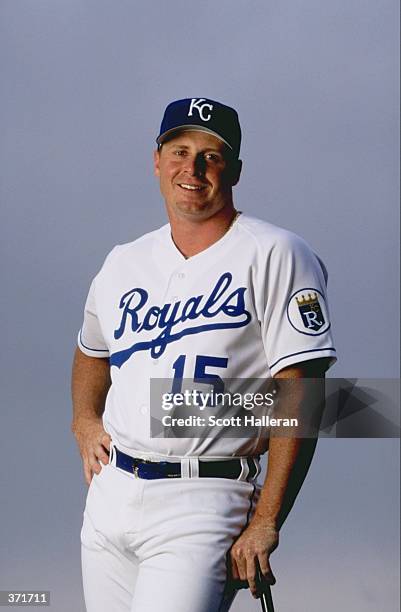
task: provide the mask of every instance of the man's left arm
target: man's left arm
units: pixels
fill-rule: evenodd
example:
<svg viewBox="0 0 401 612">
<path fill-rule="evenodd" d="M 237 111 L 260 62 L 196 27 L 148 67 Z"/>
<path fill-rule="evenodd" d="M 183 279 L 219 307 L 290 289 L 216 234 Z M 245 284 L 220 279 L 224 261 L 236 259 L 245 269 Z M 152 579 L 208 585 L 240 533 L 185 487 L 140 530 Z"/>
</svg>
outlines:
<svg viewBox="0 0 401 612">
<path fill-rule="evenodd" d="M 306 433 L 307 437 L 278 433 L 270 433 L 267 473 L 253 517 L 248 526 L 236 541 L 230 551 L 232 574 L 233 579 L 248 582 L 250 590 L 255 597 L 259 597 L 257 570 L 258 565 L 267 584 L 274 584 L 275 580 L 269 561 L 269 556 L 278 546 L 280 529 L 293 505 L 309 469 L 317 443 L 317 437 L 324 404 L 324 377 L 330 360 L 322 358 L 293 365 L 283 369 L 274 377 L 278 384 L 282 403 L 292 416 L 302 418 L 304 411 L 313 406 L 313 415 L 310 415 L 312 428 Z M 313 384 L 308 384 L 307 379 L 313 379 Z M 299 379 L 306 379 L 304 383 Z"/>
</svg>

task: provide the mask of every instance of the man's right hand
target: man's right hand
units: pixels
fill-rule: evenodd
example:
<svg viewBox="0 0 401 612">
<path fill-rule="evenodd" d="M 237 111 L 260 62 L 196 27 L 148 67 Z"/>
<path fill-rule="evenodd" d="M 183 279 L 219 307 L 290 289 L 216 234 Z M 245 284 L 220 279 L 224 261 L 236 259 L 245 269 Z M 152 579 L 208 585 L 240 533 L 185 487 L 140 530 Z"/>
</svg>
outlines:
<svg viewBox="0 0 401 612">
<path fill-rule="evenodd" d="M 73 423 L 71 428 L 77 442 L 82 460 L 85 479 L 89 486 L 94 473 L 99 474 L 102 468 L 102 464 L 107 465 L 109 461 L 109 457 L 111 438 L 109 434 L 104 430 L 101 418 L 91 419 L 86 419 L 82 418 L 77 422 Z"/>
</svg>

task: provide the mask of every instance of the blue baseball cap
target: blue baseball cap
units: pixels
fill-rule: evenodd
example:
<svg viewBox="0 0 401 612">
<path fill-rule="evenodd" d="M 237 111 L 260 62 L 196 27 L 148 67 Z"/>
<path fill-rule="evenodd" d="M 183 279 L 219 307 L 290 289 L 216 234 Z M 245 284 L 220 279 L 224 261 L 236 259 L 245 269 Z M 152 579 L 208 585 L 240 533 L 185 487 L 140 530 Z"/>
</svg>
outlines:
<svg viewBox="0 0 401 612">
<path fill-rule="evenodd" d="M 241 130 L 237 112 L 232 108 L 216 101 L 204 98 L 188 98 L 175 101 L 169 104 L 165 111 L 158 136 L 156 142 L 160 145 L 177 131 L 184 130 L 190 130 L 203 131 L 214 135 L 226 144 L 233 152 L 236 157 L 239 156 L 241 140 Z"/>
</svg>

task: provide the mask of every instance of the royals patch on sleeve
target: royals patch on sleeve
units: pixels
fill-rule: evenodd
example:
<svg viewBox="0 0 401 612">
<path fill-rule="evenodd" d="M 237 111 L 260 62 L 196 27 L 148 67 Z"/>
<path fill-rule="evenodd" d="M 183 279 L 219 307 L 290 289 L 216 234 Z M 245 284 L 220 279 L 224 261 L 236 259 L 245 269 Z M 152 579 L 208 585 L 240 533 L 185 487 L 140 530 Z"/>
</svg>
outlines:
<svg viewBox="0 0 401 612">
<path fill-rule="evenodd" d="M 314 288 L 303 288 L 292 295 L 287 306 L 287 316 L 290 323 L 295 330 L 301 333 L 314 336 L 324 334 L 330 327 L 328 312 L 324 297 L 320 291 Z"/>
</svg>

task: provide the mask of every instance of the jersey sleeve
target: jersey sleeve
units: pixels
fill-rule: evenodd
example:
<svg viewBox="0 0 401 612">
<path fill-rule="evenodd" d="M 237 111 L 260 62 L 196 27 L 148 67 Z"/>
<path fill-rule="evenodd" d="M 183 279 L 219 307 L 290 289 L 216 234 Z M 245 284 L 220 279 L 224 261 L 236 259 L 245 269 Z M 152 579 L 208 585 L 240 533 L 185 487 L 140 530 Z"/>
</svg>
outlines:
<svg viewBox="0 0 401 612">
<path fill-rule="evenodd" d="M 262 329 L 264 345 L 269 367 L 272 377 L 285 367 L 307 360 L 326 357 L 330 358 L 329 366 L 336 362 L 336 353 L 333 342 L 326 289 L 327 273 L 323 263 L 302 239 L 294 235 L 289 235 L 276 246 L 271 254 L 266 272 L 266 301 Z"/>
<path fill-rule="evenodd" d="M 94 357 L 106 358 L 109 357 L 109 347 L 105 339 L 100 322 L 97 303 L 96 285 L 98 281 L 112 263 L 115 257 L 120 251 L 121 245 L 116 245 L 107 255 L 100 269 L 91 284 L 84 308 L 84 318 L 82 326 L 78 334 L 78 346 L 83 353 L 89 356 Z"/>
<path fill-rule="evenodd" d="M 94 357 L 107 358 L 109 355 L 109 351 L 103 335 L 97 314 L 96 301 L 96 278 L 92 281 L 84 309 L 84 317 L 83 324 L 78 334 L 78 346 L 82 352 L 88 356 Z"/>
</svg>

